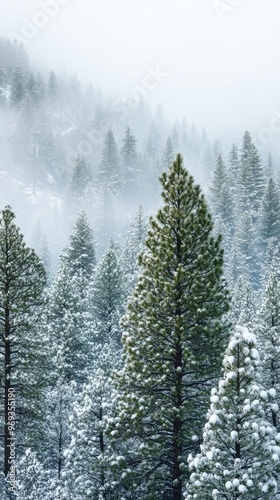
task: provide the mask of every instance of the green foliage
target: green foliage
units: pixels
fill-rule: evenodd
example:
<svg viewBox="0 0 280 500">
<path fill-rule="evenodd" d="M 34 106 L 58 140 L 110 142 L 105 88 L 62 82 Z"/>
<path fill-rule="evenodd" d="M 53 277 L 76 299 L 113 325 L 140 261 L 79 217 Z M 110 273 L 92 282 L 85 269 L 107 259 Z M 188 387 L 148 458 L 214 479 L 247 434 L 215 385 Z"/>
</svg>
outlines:
<svg viewBox="0 0 280 500">
<path fill-rule="evenodd" d="M 79 216 L 75 224 L 73 233 L 70 237 L 70 242 L 63 255 L 62 259 L 69 271 L 71 277 L 79 273 L 84 279 L 85 281 L 89 281 L 93 274 L 94 269 L 96 265 L 95 244 L 93 237 L 93 232 L 86 215 L 83 211 Z"/>
<path fill-rule="evenodd" d="M 125 364 L 118 383 L 120 393 L 117 397 L 117 414 L 111 433 L 114 439 L 126 440 L 126 467 L 124 487 L 137 488 L 139 496 L 147 499 L 158 498 L 181 498 L 182 482 L 187 473 L 183 464 L 189 450 L 193 447 L 192 438 L 193 433 L 200 433 L 200 416 L 206 408 L 206 398 L 209 380 L 218 374 L 226 336 L 226 325 L 220 320 L 228 308 L 227 294 L 222 278 L 223 253 L 220 247 L 220 239 L 216 240 L 211 236 L 213 224 L 203 195 L 182 165 L 182 157 L 178 155 L 170 170 L 161 176 L 163 205 L 156 218 L 150 220 L 151 225 L 146 244 L 148 250 L 141 255 L 142 273 L 128 308 L 128 312 L 123 321 L 124 328 L 123 341 L 125 352 Z M 144 474 L 147 479 L 144 486 L 140 479 Z"/>
<path fill-rule="evenodd" d="M 16 394 L 17 444 L 23 439 L 27 445 L 34 444 L 39 445 L 38 438 L 40 431 L 38 423 L 42 417 L 41 393 L 44 382 L 43 372 L 45 363 L 44 338 L 40 336 L 38 328 L 39 308 L 43 303 L 43 292 L 46 281 L 45 271 L 41 262 L 33 250 L 27 247 L 19 230 L 14 221 L 15 215 L 8 205 L 1 213 L 0 226 L 0 342 L 1 364 L 1 415 L 2 421 L 6 422 L 4 432 L 5 474 L 9 472 L 9 463 L 7 462 L 9 438 L 7 431 L 8 403 L 9 389 L 14 387 Z"/>
<path fill-rule="evenodd" d="M 98 339 L 102 344 L 113 340 L 120 345 L 120 333 L 119 322 L 120 316 L 123 311 L 123 298 L 122 275 L 120 266 L 116 252 L 115 245 L 112 239 L 96 269 L 96 272 L 90 287 L 90 299 L 93 317 L 97 325 Z"/>
</svg>

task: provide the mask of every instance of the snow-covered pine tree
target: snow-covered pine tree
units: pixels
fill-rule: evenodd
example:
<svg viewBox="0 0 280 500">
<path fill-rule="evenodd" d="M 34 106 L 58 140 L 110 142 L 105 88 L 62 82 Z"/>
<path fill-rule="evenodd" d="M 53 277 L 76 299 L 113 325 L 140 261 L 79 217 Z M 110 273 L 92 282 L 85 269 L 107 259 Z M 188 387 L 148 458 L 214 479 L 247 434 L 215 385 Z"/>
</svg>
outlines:
<svg viewBox="0 0 280 500">
<path fill-rule="evenodd" d="M 230 188 L 229 181 L 229 174 L 225 165 L 221 154 L 219 154 L 216 159 L 215 169 L 214 169 L 212 181 L 210 185 L 209 192 L 210 203 L 213 213 L 215 217 L 220 216 L 225 224 L 227 225 L 229 232 L 232 228 L 234 216 L 234 209 L 233 196 Z"/>
<path fill-rule="evenodd" d="M 45 423 L 48 433 L 46 446 L 48 450 L 46 461 L 53 471 L 53 476 L 60 480 L 64 460 L 63 453 L 67 446 L 70 439 L 69 432 L 68 417 L 73 400 L 73 384 L 77 386 L 79 391 L 92 369 L 93 357 L 93 343 L 96 336 L 94 324 L 90 312 L 88 300 L 87 281 L 81 270 L 71 275 L 71 269 L 62 261 L 57 276 L 50 290 L 46 311 L 42 319 L 42 328 L 46 330 L 51 348 L 50 371 L 48 392 L 46 398 L 46 405 L 49 415 Z"/>
<path fill-rule="evenodd" d="M 16 497 L 21 500 L 36 500 L 40 499 L 49 500 L 53 500 L 53 489 L 51 489 L 51 481 L 49 477 L 49 471 L 45 470 L 42 464 L 37 457 L 36 453 L 32 452 L 30 448 L 27 448 L 22 458 L 17 464 L 16 488 L 17 492 Z"/>
<path fill-rule="evenodd" d="M 131 132 L 129 125 L 125 130 L 125 135 L 122 141 L 123 145 L 120 151 L 122 167 L 123 180 L 124 184 L 123 193 L 125 201 L 129 203 L 134 200 L 136 195 L 139 194 L 139 180 L 140 172 L 138 162 L 138 157 L 136 148 L 137 142 L 135 136 Z"/>
<path fill-rule="evenodd" d="M 12 76 L 10 101 L 11 105 L 18 109 L 19 109 L 25 96 L 26 90 L 26 75 L 24 69 L 19 66 L 15 68 L 15 69 Z"/>
<path fill-rule="evenodd" d="M 217 389 L 212 389 L 211 396 L 211 405 L 207 415 L 207 422 L 204 429 L 201 453 L 195 456 L 190 455 L 188 461 L 192 472 L 189 483 L 186 487 L 185 500 L 208 500 L 212 499 L 235 500 L 239 499 L 250 500 L 270 500 L 275 497 L 277 490 L 276 478 L 278 473 L 280 453 L 279 441 L 280 436 L 266 419 L 267 409 L 276 407 L 274 389 L 264 390 L 258 385 L 256 376 L 259 365 L 259 354 L 256 348 L 256 337 L 245 328 L 237 326 L 232 336 L 223 361 L 223 368 L 224 374 Z"/>
<path fill-rule="evenodd" d="M 232 147 L 230 151 L 228 160 L 229 168 L 229 174 L 230 184 L 234 198 L 236 197 L 237 191 L 238 182 L 240 177 L 240 170 L 239 172 L 240 167 L 238 151 L 238 146 L 237 148 L 236 144 L 232 144 Z"/>
<path fill-rule="evenodd" d="M 175 153 L 173 145 L 170 136 L 168 136 L 164 149 L 162 153 L 161 159 L 160 161 L 161 171 L 166 170 L 167 170 L 174 160 L 175 156 Z"/>
<path fill-rule="evenodd" d="M 227 328 L 221 318 L 228 309 L 227 293 L 222 278 L 223 253 L 220 247 L 220 239 L 215 240 L 211 235 L 213 224 L 204 197 L 192 178 L 183 167 L 183 159 L 179 154 L 168 173 L 163 173 L 161 179 L 164 204 L 155 219 L 151 219 L 151 225 L 146 244 L 148 250 L 141 255 L 142 272 L 123 322 L 124 329 L 123 340 L 125 352 L 125 362 L 123 370 L 119 374 L 116 418 L 110 429 L 111 435 L 116 441 L 125 442 L 127 446 L 125 459 L 123 488 L 128 488 L 125 498 L 130 498 L 131 492 L 139 498 L 151 499 L 160 498 L 182 500 L 182 484 L 187 475 L 184 462 L 193 446 L 192 435 L 201 433 L 201 414 L 206 411 L 209 383 L 219 372 L 223 350 L 225 345 Z"/>
<path fill-rule="evenodd" d="M 75 159 L 74 165 L 69 182 L 68 187 L 71 197 L 72 197 L 78 200 L 85 194 L 86 189 L 92 180 L 92 174 L 90 166 L 83 155 L 78 155 Z"/>
<path fill-rule="evenodd" d="M 275 238 L 275 243 L 279 242 L 280 234 L 280 194 L 278 189 L 273 178 L 271 177 L 268 182 L 264 195 L 262 202 L 260 221 L 260 232 L 264 245 L 271 238 Z"/>
<path fill-rule="evenodd" d="M 92 277 L 94 269 L 96 265 L 95 244 L 92 229 L 85 213 L 86 212 L 81 212 L 75 224 L 73 232 L 70 236 L 69 246 L 65 250 L 62 259 L 69 271 L 70 276 L 72 277 L 76 274 L 80 275 L 83 279 L 83 281 L 89 281 Z"/>
<path fill-rule="evenodd" d="M 37 419 L 40 419 L 40 393 L 41 389 L 44 354 L 44 341 L 35 330 L 39 317 L 37 308 L 43 305 L 43 292 L 46 281 L 45 270 L 40 260 L 32 249 L 28 248 L 19 229 L 14 223 L 15 215 L 7 205 L 1 213 L 0 224 L 0 325 L 1 383 L 1 418 L 3 425 L 3 434 L 4 474 L 8 477 L 11 467 L 11 462 L 9 462 L 11 437 L 9 430 L 9 411 L 10 391 L 16 394 L 15 412 L 17 431 L 16 446 L 21 438 L 30 444 L 36 435 L 35 429 Z"/>
<path fill-rule="evenodd" d="M 119 263 L 114 241 L 111 239 L 109 244 L 97 267 L 94 277 L 89 290 L 89 298 L 91 305 L 92 315 L 96 324 L 97 340 L 102 343 L 113 341 L 120 345 L 120 332 L 119 321 L 120 317 L 123 312 L 123 305 L 124 299 L 123 282 L 121 268 Z"/>
<path fill-rule="evenodd" d="M 120 189 L 122 182 L 120 167 L 120 160 L 117 146 L 115 138 L 112 129 L 109 129 L 106 135 L 103 149 L 101 154 L 101 158 L 99 166 L 99 170 L 98 174 L 101 185 L 105 184 L 108 190 L 114 193 Z"/>
<path fill-rule="evenodd" d="M 254 328 L 257 336 L 258 346 L 262 361 L 260 368 L 260 378 L 265 387 L 273 387 L 276 391 L 276 399 L 278 404 L 280 404 L 280 296 L 279 273 L 279 267 L 275 268 L 275 262 L 271 267 L 266 286 L 263 294 L 259 311 L 257 316 L 254 321 Z M 272 420 L 273 424 L 280 432 L 279 411 L 272 411 Z"/>
<path fill-rule="evenodd" d="M 240 256 L 240 261 L 243 266 L 240 265 L 240 273 L 249 280 L 254 287 L 258 287 L 260 278 L 260 268 L 259 247 L 258 226 L 254 223 L 252 215 L 249 210 L 243 210 L 245 211 L 239 212 L 236 225 L 236 239 L 237 249 Z"/>
<path fill-rule="evenodd" d="M 140 205 L 136 215 L 131 224 L 131 228 L 129 236 L 125 244 L 120 260 L 124 285 L 124 290 L 126 297 L 130 294 L 136 284 L 139 267 L 138 258 L 140 254 L 144 249 L 145 241 L 147 236 L 148 226 L 147 217 L 144 216 L 142 204 Z"/>
<path fill-rule="evenodd" d="M 102 346 L 96 346 L 93 370 L 88 380 L 84 385 L 80 401 L 74 402 L 70 417 L 70 430 L 71 440 L 69 446 L 65 452 L 65 467 L 63 472 L 66 498 L 73 500 L 90 500 L 94 498 L 101 500 L 108 499 L 111 489 L 111 498 L 116 498 L 112 485 L 112 481 L 109 464 L 109 459 L 112 453 L 109 440 L 104 431 L 107 420 L 110 416 L 113 396 L 112 377 L 112 370 L 117 368 L 120 357 L 115 350 L 115 345 L 106 344 Z"/>
<path fill-rule="evenodd" d="M 244 275 L 240 275 L 232 288 L 231 293 L 231 309 L 229 315 L 232 324 L 241 324 L 247 327 L 252 327 L 255 318 L 256 312 L 256 306 L 257 302 L 256 297 L 248 280 Z"/>
</svg>

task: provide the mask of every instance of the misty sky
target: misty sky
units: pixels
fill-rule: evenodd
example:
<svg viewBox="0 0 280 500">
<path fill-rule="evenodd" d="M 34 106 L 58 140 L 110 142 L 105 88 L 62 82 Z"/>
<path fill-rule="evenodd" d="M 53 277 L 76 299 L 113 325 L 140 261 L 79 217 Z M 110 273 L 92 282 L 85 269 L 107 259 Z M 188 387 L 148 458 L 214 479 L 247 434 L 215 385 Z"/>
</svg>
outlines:
<svg viewBox="0 0 280 500">
<path fill-rule="evenodd" d="M 279 26 L 280 0 L 117 0 L 11 0 L 7 2 L 1 1 L 0 31 L 4 37 L 16 35 L 24 40 L 32 61 L 56 70 L 64 69 L 77 73 L 81 80 L 91 82 L 95 88 L 100 85 L 105 92 L 120 96 L 128 96 L 144 84 L 144 95 L 153 106 L 161 102 L 167 116 L 173 118 L 185 116 L 188 122 L 193 122 L 200 127 L 205 126 L 211 135 L 229 136 L 234 140 L 248 128 L 255 134 L 267 127 L 280 108 L 280 31 Z M 166 76 L 160 76 L 157 85 L 147 74 L 157 68 Z M 52 15 L 44 13 L 43 5 L 52 11 Z M 38 29 L 38 23 L 44 25 Z M 274 134 L 280 136 L 280 130 Z"/>
</svg>

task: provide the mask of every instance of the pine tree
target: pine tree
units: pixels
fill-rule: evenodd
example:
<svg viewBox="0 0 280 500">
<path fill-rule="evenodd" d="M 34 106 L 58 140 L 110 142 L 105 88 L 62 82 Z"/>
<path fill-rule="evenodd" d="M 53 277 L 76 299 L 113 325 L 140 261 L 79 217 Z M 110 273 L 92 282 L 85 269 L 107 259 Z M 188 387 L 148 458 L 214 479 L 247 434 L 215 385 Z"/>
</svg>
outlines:
<svg viewBox="0 0 280 500">
<path fill-rule="evenodd" d="M 113 393 L 111 374 L 113 369 L 116 369 L 119 363 L 118 355 L 110 345 L 106 344 L 102 347 L 96 346 L 95 350 L 96 354 L 92 373 L 87 382 L 83 387 L 82 395 L 79 402 L 74 402 L 70 418 L 70 428 L 71 440 L 68 448 L 65 452 L 65 489 L 66 497 L 74 500 L 95 498 L 102 499 L 107 499 L 112 485 L 109 461 L 111 454 L 110 442 L 105 434 L 106 420 L 110 418 Z M 116 498 L 112 490 L 112 498 Z"/>
<path fill-rule="evenodd" d="M 260 221 L 260 232 L 264 242 L 266 242 L 271 238 L 276 238 L 276 241 L 279 241 L 280 235 L 280 196 L 279 191 L 276 186 L 273 178 L 270 178 L 268 184 L 266 188 L 262 202 L 262 207 Z"/>
<path fill-rule="evenodd" d="M 256 147 L 253 144 L 252 146 L 250 158 L 250 164 L 252 181 L 252 185 L 250 189 L 250 199 L 252 206 L 252 208 L 255 213 L 255 220 L 257 220 L 259 215 L 259 210 L 261 205 L 261 201 L 264 193 L 265 185 L 264 177 L 264 173 L 259 154 Z"/>
<path fill-rule="evenodd" d="M 89 165 L 86 161 L 85 157 L 81 155 L 78 155 L 75 160 L 74 166 L 71 175 L 68 187 L 70 192 L 73 197 L 79 200 L 85 193 L 86 189 L 92 180 L 92 173 Z"/>
<path fill-rule="evenodd" d="M 174 149 L 170 136 L 167 139 L 165 147 L 163 151 L 160 164 L 161 164 L 161 169 L 162 171 L 168 169 L 174 160 L 175 156 L 175 152 Z"/>
<path fill-rule="evenodd" d="M 232 324 L 241 324 L 247 327 L 252 327 L 253 322 L 255 318 L 256 312 L 256 298 L 253 291 L 249 281 L 242 273 L 237 280 L 235 285 L 232 289 L 230 317 Z"/>
<path fill-rule="evenodd" d="M 233 192 L 233 196 L 236 196 L 236 192 L 238 185 L 240 174 L 240 166 L 238 152 L 238 148 L 235 143 L 234 145 L 233 143 L 229 156 L 229 176 L 230 182 Z"/>
<path fill-rule="evenodd" d="M 276 395 L 277 403 L 280 403 L 280 297 L 279 274 L 279 268 L 272 265 L 266 286 L 264 290 L 260 307 L 257 317 L 254 322 L 254 328 L 257 336 L 258 346 L 262 361 L 260 369 L 260 376 L 263 384 L 267 387 L 273 387 L 276 391 Z M 272 411 L 272 424 L 280 431 L 279 411 Z"/>
<path fill-rule="evenodd" d="M 37 500 L 43 498 L 46 500 L 50 500 L 52 497 L 52 491 L 49 484 L 48 471 L 45 470 L 42 464 L 38 459 L 37 455 L 28 448 L 17 465 L 17 498 L 24 500 Z"/>
<path fill-rule="evenodd" d="M 51 71 L 49 77 L 47 90 L 47 94 L 50 102 L 55 102 L 58 96 L 58 84 L 56 75 L 54 71 Z"/>
<path fill-rule="evenodd" d="M 110 128 L 107 133 L 105 138 L 104 145 L 101 155 L 101 159 L 99 167 L 99 179 L 101 183 L 105 183 L 106 187 L 113 192 L 114 192 L 120 188 L 122 182 L 120 168 L 120 163 L 118 151 L 116 142 L 113 133 Z"/>
<path fill-rule="evenodd" d="M 147 235 L 148 227 L 147 219 L 144 215 L 142 205 L 140 205 L 136 215 L 131 224 L 131 228 L 130 233 L 123 250 L 120 261 L 124 283 L 125 293 L 127 297 L 130 294 L 136 283 L 139 270 L 138 258 L 140 254 L 144 250 L 144 246 Z"/>
<path fill-rule="evenodd" d="M 1 213 L 0 226 L 0 294 L 1 364 L 2 379 L 1 393 L 4 442 L 4 470 L 5 476 L 9 475 L 11 467 L 9 460 L 11 437 L 9 429 L 9 407 L 10 393 L 16 392 L 16 403 L 15 412 L 17 424 L 17 437 L 21 432 L 21 437 L 30 443 L 32 439 L 32 424 L 34 433 L 34 425 L 38 417 L 40 399 L 37 393 L 40 389 L 40 362 L 42 362 L 43 339 L 38 338 L 34 329 L 38 318 L 37 309 L 43 302 L 42 296 L 46 280 L 44 268 L 34 251 L 27 247 L 19 230 L 14 221 L 15 215 L 8 205 Z M 31 381 L 32 391 L 29 384 L 25 380 Z"/>
<path fill-rule="evenodd" d="M 123 194 L 126 201 L 129 202 L 133 201 L 139 193 L 140 172 L 138 162 L 138 157 L 136 148 L 137 142 L 135 136 L 131 132 L 130 127 L 126 127 L 125 136 L 123 140 L 123 145 L 120 152 L 121 154 L 121 160 L 123 172 L 124 190 Z"/>
<path fill-rule="evenodd" d="M 236 238 L 237 246 L 241 261 L 244 265 L 244 267 L 240 267 L 240 273 L 247 277 L 253 286 L 257 288 L 259 284 L 260 274 L 260 265 L 258 244 L 259 244 L 258 232 L 257 231 L 258 227 L 254 223 L 252 215 L 249 211 L 243 211 L 239 216 L 236 229 Z"/>
<path fill-rule="evenodd" d="M 234 201 L 232 193 L 229 182 L 229 174 L 223 160 L 223 159 L 220 153 L 216 160 L 216 165 L 213 174 L 212 182 L 210 186 L 209 193 L 210 202 L 213 214 L 216 218 L 220 217 L 225 225 L 227 230 L 232 233 L 234 228 L 233 226 L 234 218 Z"/>
<path fill-rule="evenodd" d="M 227 181 L 227 174 L 225 165 L 221 154 L 219 154 L 216 159 L 215 169 L 214 169 L 212 182 L 210 188 L 210 200 L 213 211 L 215 215 L 219 214 L 221 210 L 221 202 L 220 198 L 222 189 L 224 185 Z"/>
<path fill-rule="evenodd" d="M 26 89 L 25 86 L 26 81 L 24 72 L 22 68 L 21 67 L 17 67 L 14 72 L 12 77 L 11 90 L 10 100 L 11 104 L 17 108 L 19 108 L 25 96 Z"/>
<path fill-rule="evenodd" d="M 120 343 L 120 336 L 119 321 L 123 308 L 123 294 L 122 275 L 120 266 L 116 252 L 113 240 L 111 239 L 110 243 L 96 269 L 96 272 L 90 287 L 90 299 L 92 306 L 92 314 L 95 321 L 97 322 L 98 340 L 102 343 L 113 341 Z"/>
<path fill-rule="evenodd" d="M 257 149 L 252 142 L 249 132 L 246 132 L 243 138 L 243 142 L 240 159 L 240 168 L 239 193 L 241 205 L 240 210 L 250 210 L 252 215 L 254 224 L 258 221 L 259 211 L 264 190 L 264 174 L 263 170 Z"/>
<path fill-rule="evenodd" d="M 87 379 L 91 370 L 93 359 L 93 346 L 95 335 L 95 326 L 89 310 L 87 289 L 83 278 L 79 272 L 71 276 L 69 269 L 62 260 L 56 279 L 50 289 L 46 311 L 42 319 L 42 326 L 45 330 L 51 347 L 49 385 L 45 403 L 49 411 L 45 423 L 48 433 L 46 437 L 47 454 L 46 461 L 53 471 L 53 475 L 60 482 L 64 461 L 64 452 L 68 445 L 70 438 L 68 416 L 75 396 Z"/>
<path fill-rule="evenodd" d="M 69 271 L 70 276 L 78 275 L 83 278 L 83 281 L 89 281 L 92 277 L 94 269 L 96 265 L 95 244 L 93 236 L 93 232 L 86 215 L 83 211 L 79 216 L 75 224 L 73 233 L 70 237 L 70 241 L 69 245 L 66 249 L 62 258 Z"/>
<path fill-rule="evenodd" d="M 152 162 L 157 158 L 160 148 L 160 136 L 158 128 L 155 122 L 153 121 L 151 125 L 150 132 L 147 139 L 147 146 L 146 148 L 148 157 L 151 162 Z"/>
<path fill-rule="evenodd" d="M 136 149 L 137 143 L 135 136 L 131 133 L 131 130 L 129 126 L 128 126 L 125 131 L 125 135 L 122 141 L 123 145 L 120 152 L 121 153 L 121 157 L 122 163 L 126 168 L 132 168 L 135 164 L 137 160 L 137 153 Z"/>
<path fill-rule="evenodd" d="M 135 492 L 138 497 L 148 499 L 161 498 L 182 500 L 182 485 L 186 472 L 182 464 L 193 445 L 191 435 L 200 433 L 200 415 L 205 411 L 208 382 L 218 374 L 225 340 L 226 325 L 221 322 L 221 316 L 228 310 L 227 295 L 222 278 L 222 252 L 219 239 L 215 240 L 211 235 L 213 224 L 204 198 L 199 188 L 183 167 L 182 157 L 178 155 L 169 172 L 162 175 L 161 180 L 164 205 L 155 219 L 151 219 L 151 225 L 146 244 L 148 249 L 141 257 L 142 272 L 134 294 L 128 306 L 128 312 L 123 321 L 124 328 L 123 341 L 125 352 L 125 364 L 118 380 L 117 414 L 111 432 L 114 439 L 127 443 L 124 486 Z M 141 482 L 145 476 L 145 485 Z"/>
<path fill-rule="evenodd" d="M 280 440 L 280 435 L 276 435 L 272 426 L 266 419 L 267 408 L 275 406 L 275 389 L 265 391 L 257 384 L 256 375 L 260 361 L 258 352 L 256 348 L 256 338 L 247 328 L 237 326 L 231 339 L 224 358 L 223 365 L 224 374 L 219 383 L 218 389 L 212 389 L 211 396 L 211 405 L 207 415 L 207 422 L 204 429 L 201 453 L 194 457 L 190 454 L 189 461 L 189 466 L 192 472 L 185 496 L 187 500 L 204 500 L 215 499 L 236 500 L 241 498 L 245 500 L 272 500 L 277 492 L 277 484 L 276 479 L 280 454 L 280 448 L 277 444 Z"/>
<path fill-rule="evenodd" d="M 78 272 L 72 275 L 70 270 L 62 260 L 57 276 L 50 290 L 45 318 L 45 324 L 46 328 L 49 333 L 50 342 L 53 348 L 53 359 L 57 359 L 54 370 L 64 382 L 69 382 L 74 381 L 80 384 L 84 382 L 89 372 L 92 360 L 91 337 L 94 329 L 89 309 L 87 292 L 82 274 Z"/>
</svg>

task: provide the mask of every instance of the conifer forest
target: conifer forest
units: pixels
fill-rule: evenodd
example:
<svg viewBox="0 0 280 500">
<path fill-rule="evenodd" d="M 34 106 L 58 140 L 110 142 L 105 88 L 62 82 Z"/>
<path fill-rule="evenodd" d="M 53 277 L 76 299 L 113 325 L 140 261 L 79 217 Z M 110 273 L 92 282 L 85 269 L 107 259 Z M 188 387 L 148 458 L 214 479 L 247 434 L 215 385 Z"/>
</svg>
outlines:
<svg viewBox="0 0 280 500">
<path fill-rule="evenodd" d="M 96 81 L 86 81 L 83 72 L 72 72 L 71 57 L 79 68 L 93 65 L 78 39 L 91 34 L 90 21 L 101 16 L 98 6 L 75 5 L 72 0 L 36 0 L 37 9 L 23 18 L 21 28 L 0 32 L 0 473 L 0 500 L 280 500 L 280 188 L 279 109 L 268 107 L 280 97 L 276 65 L 267 76 L 275 72 L 275 87 L 257 78 L 257 63 L 268 68 L 265 40 L 255 59 L 253 48 L 243 47 L 239 70 L 254 74 L 256 88 L 251 82 L 237 102 L 233 98 L 237 60 L 227 52 L 227 70 L 217 70 L 214 56 L 195 45 L 194 38 L 187 49 L 185 34 L 181 34 L 182 51 L 193 50 L 199 60 L 180 70 L 182 86 L 187 73 L 194 81 L 184 93 L 167 63 L 152 58 L 153 47 L 144 72 L 127 97 L 117 98 L 112 90 L 121 81 L 114 60 L 131 50 L 133 61 L 142 55 L 136 42 L 142 18 L 150 28 L 140 34 L 144 44 L 155 29 L 154 45 L 161 44 L 177 63 L 172 37 L 172 20 L 166 15 L 182 2 L 162 6 L 166 19 L 157 13 L 158 26 L 148 22 L 155 18 L 153 7 L 132 19 L 127 0 L 121 0 L 115 18 L 120 31 L 125 13 L 131 37 L 122 55 L 115 50 L 113 38 L 106 39 L 110 58 L 104 63 L 104 72 L 112 65 L 109 88 L 101 89 L 98 78 L 103 69 L 96 65 Z M 280 14 L 276 0 L 221 0 L 208 2 L 206 18 L 219 27 L 207 36 L 234 49 L 233 33 L 245 43 L 251 38 L 243 31 L 242 16 L 249 16 L 253 24 L 246 26 L 254 38 L 257 19 L 269 32 L 268 21 Z M 218 90 L 213 104 L 211 96 L 213 82 L 208 84 L 205 110 L 196 97 L 200 83 L 200 56 L 214 70 Z M 67 14 L 87 8 L 89 18 L 85 28 L 73 26 L 76 47 L 67 45 L 67 29 L 57 38 L 52 34 L 59 22 L 73 29 Z M 265 106 L 258 85 L 265 85 L 269 118 L 257 120 L 257 104 Z M 163 97 L 168 78 L 173 78 L 174 115 Z M 57 49 L 40 53 L 42 38 L 54 37 Z M 201 30 L 196 39 L 208 46 L 197 18 L 192 31 Z M 183 8 L 187 17 L 197 7 L 188 0 Z M 3 6 L 3 21 L 10 25 L 9 8 Z M 269 37 L 277 44 L 274 21 Z M 171 35 L 165 34 L 166 47 L 161 36 L 171 23 Z M 113 13 L 106 11 L 113 31 Z M 192 118 L 196 106 L 198 125 Z M 261 17 L 271 6 L 270 17 Z M 65 57 L 65 64 L 58 59 L 61 52 Z M 201 126 L 203 111 L 207 127 Z"/>
</svg>

